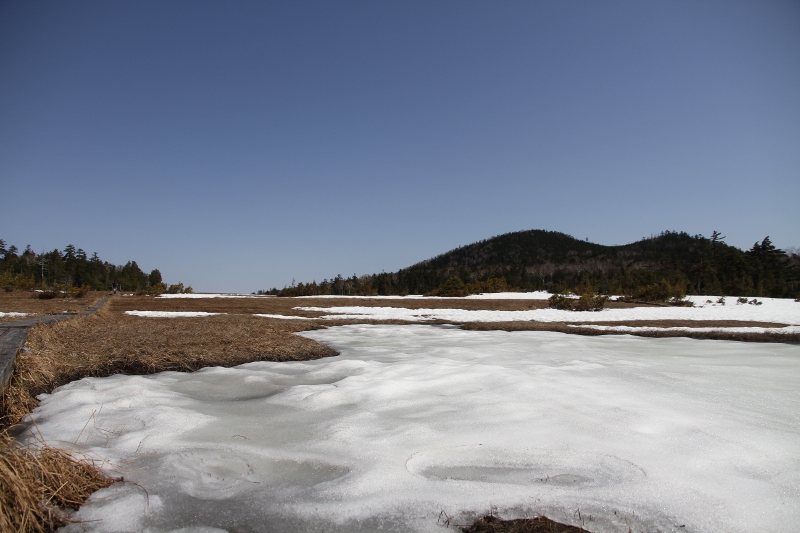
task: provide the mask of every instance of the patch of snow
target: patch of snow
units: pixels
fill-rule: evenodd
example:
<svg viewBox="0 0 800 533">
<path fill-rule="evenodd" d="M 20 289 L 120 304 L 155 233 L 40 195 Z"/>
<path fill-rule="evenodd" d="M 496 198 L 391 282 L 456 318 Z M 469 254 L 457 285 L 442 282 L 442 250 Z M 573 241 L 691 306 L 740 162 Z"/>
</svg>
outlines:
<svg viewBox="0 0 800 533">
<path fill-rule="evenodd" d="M 28 316 L 28 313 L 12 312 L 0 312 L 0 317 L 19 317 Z"/>
<path fill-rule="evenodd" d="M 347 306 L 325 307 L 295 307 L 300 310 L 333 313 L 322 318 L 335 319 L 361 319 L 421 321 L 437 319 L 459 323 L 466 322 L 535 321 L 549 322 L 574 321 L 596 322 L 601 321 L 658 320 L 730 320 L 772 322 L 793 325 L 800 325 L 800 304 L 791 299 L 764 298 L 759 300 L 763 305 L 716 305 L 708 304 L 696 307 L 646 306 L 622 309 L 604 309 L 600 311 L 571 311 L 546 308 L 517 311 L 445 309 L 415 309 L 384 307 Z"/>
<path fill-rule="evenodd" d="M 159 533 L 185 527 L 197 531 L 289 531 L 340 532 L 393 531 L 444 532 L 437 519 L 443 510 L 461 525 L 492 510 L 506 518 L 543 514 L 574 525 L 591 514 L 584 526 L 596 533 L 627 531 L 793 532 L 800 520 L 800 347 L 792 345 L 610 336 L 588 337 L 549 332 L 464 331 L 452 326 L 384 326 L 356 325 L 302 333 L 340 351 L 340 356 L 300 362 L 256 362 L 233 368 L 208 368 L 197 372 L 82 379 L 40 396 L 40 405 L 32 414 L 37 433 L 49 444 L 82 450 L 109 461 L 104 468 L 130 482 L 96 492 L 72 518 L 87 521 L 66 526 L 65 533 L 144 530 Z"/>
<path fill-rule="evenodd" d="M 172 318 L 195 317 L 204 317 L 225 314 L 223 313 L 197 312 L 184 312 L 162 311 L 143 311 L 134 310 L 130 311 L 125 311 L 125 314 L 142 317 L 159 318 Z"/>
<path fill-rule="evenodd" d="M 466 296 L 467 297 L 445 297 L 433 296 L 413 295 L 399 296 L 395 295 L 389 296 L 365 296 L 333 295 L 301 296 L 296 298 L 335 298 L 340 299 L 344 298 L 359 299 L 382 299 L 393 300 L 416 299 L 452 300 L 473 299 L 509 299 L 546 300 L 553 294 L 543 291 L 535 291 L 533 292 L 515 292 L 493 293 L 484 293 Z"/>
<path fill-rule="evenodd" d="M 255 314 L 252 316 L 271 318 L 281 319 L 304 320 L 312 320 L 314 319 L 309 317 L 295 316 L 282 315 L 274 314 Z"/>
</svg>

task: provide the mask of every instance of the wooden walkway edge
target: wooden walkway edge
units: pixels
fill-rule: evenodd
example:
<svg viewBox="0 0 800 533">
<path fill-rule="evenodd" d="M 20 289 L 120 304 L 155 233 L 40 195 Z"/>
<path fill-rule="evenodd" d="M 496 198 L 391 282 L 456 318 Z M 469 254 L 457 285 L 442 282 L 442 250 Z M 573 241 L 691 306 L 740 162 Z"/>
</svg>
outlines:
<svg viewBox="0 0 800 533">
<path fill-rule="evenodd" d="M 6 387 L 12 376 L 17 355 L 24 345 L 29 329 L 35 325 L 53 323 L 78 316 L 84 316 L 92 314 L 101 308 L 110 297 L 106 296 L 100 300 L 93 306 L 86 308 L 86 310 L 79 314 L 46 315 L 41 317 L 31 318 L 10 322 L 0 322 L 0 390 Z"/>
</svg>

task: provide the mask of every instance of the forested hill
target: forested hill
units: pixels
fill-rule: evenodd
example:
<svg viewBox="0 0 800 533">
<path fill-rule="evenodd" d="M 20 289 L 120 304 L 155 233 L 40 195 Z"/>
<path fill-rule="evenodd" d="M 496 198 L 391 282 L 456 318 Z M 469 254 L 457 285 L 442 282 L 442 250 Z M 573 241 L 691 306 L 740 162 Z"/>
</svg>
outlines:
<svg viewBox="0 0 800 533">
<path fill-rule="evenodd" d="M 458 248 L 396 272 L 345 278 L 338 276 L 332 280 L 299 285 L 269 292 L 285 295 L 338 294 L 430 294 L 485 292 L 509 289 L 590 292 L 635 295 L 650 287 L 660 286 L 672 294 L 691 294 L 796 297 L 800 291 L 800 258 L 775 248 L 767 237 L 746 251 L 727 245 L 723 236 L 715 231 L 711 237 L 675 232 L 665 232 L 657 236 L 622 246 L 606 246 L 580 240 L 559 232 L 540 230 L 530 230 L 506 234 Z M 452 287 L 463 287 L 453 292 Z"/>
<path fill-rule="evenodd" d="M 60 286 L 69 287 L 85 287 L 91 290 L 109 290 L 116 281 L 122 289 L 128 291 L 139 291 L 163 285 L 161 273 L 157 268 L 148 274 L 144 273 L 135 261 L 129 261 L 124 265 L 115 265 L 100 259 L 96 252 L 89 258 L 85 251 L 70 244 L 61 251 L 57 249 L 37 254 L 29 245 L 21 254 L 15 245 L 9 245 L 0 238 L 0 289 L 10 290 Z M 165 292 L 169 288 L 164 286 Z"/>
</svg>

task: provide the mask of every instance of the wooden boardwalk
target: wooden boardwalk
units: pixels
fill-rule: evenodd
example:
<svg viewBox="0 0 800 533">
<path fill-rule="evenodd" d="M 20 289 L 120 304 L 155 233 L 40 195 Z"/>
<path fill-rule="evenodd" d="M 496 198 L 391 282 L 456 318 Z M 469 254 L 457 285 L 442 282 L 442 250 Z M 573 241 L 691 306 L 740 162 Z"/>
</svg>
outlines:
<svg viewBox="0 0 800 533">
<path fill-rule="evenodd" d="M 80 314 L 71 314 L 49 315 L 9 322 L 0 322 L 0 389 L 4 388 L 10 380 L 13 373 L 16 357 L 24 345 L 29 329 L 35 325 L 53 323 L 77 316 L 83 316 L 91 314 L 97 311 L 105 304 L 110 296 L 106 296 Z"/>
</svg>

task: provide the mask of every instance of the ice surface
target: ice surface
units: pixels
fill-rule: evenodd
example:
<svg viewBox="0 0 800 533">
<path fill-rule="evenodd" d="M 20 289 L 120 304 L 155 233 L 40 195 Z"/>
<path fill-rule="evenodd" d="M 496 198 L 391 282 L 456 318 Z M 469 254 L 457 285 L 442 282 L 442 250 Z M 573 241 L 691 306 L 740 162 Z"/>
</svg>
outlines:
<svg viewBox="0 0 800 533">
<path fill-rule="evenodd" d="M 142 317 L 159 318 L 173 318 L 196 317 L 204 317 L 218 315 L 222 313 L 198 312 L 185 312 L 163 311 L 143 311 L 134 310 L 130 311 L 125 311 L 125 314 Z"/>
<path fill-rule="evenodd" d="M 760 300 L 761 305 L 742 304 L 738 305 L 730 298 L 727 305 L 708 303 L 706 297 L 691 297 L 697 307 L 639 307 L 623 309 L 605 309 L 599 312 L 585 311 L 569 311 L 548 308 L 516 311 L 445 309 L 414 309 L 387 307 L 344 306 L 332 307 L 296 307 L 301 310 L 333 313 L 323 318 L 336 319 L 364 319 L 420 321 L 439 319 L 455 322 L 540 321 L 544 322 L 577 321 L 588 322 L 642 320 L 729 320 L 774 322 L 800 326 L 800 303 L 790 299 L 779 299 L 765 298 Z"/>
<path fill-rule="evenodd" d="M 442 510 L 462 524 L 491 510 L 507 518 L 543 513 L 557 520 L 579 524 L 578 511 L 591 531 L 794 532 L 800 519 L 800 347 L 793 345 L 610 336 L 590 337 L 548 332 L 464 331 L 452 326 L 350 325 L 302 334 L 339 349 L 341 356 L 302 362 L 256 362 L 229 369 L 209 368 L 197 372 L 82 379 L 41 397 L 41 406 L 33 412 L 36 428 L 50 444 L 78 448 L 110 461 L 108 472 L 124 475 L 129 482 L 96 492 L 75 516 L 88 522 L 68 526 L 65 531 L 248 531 L 449 531 L 436 520 Z"/>
</svg>

